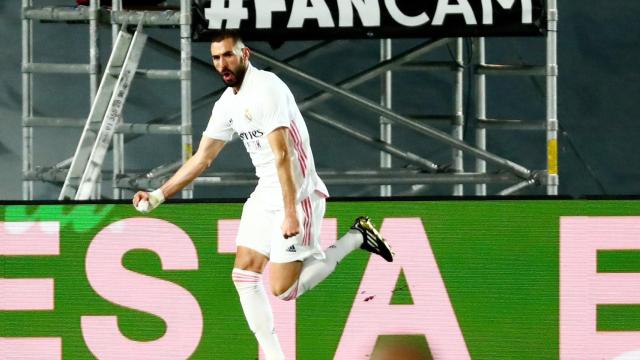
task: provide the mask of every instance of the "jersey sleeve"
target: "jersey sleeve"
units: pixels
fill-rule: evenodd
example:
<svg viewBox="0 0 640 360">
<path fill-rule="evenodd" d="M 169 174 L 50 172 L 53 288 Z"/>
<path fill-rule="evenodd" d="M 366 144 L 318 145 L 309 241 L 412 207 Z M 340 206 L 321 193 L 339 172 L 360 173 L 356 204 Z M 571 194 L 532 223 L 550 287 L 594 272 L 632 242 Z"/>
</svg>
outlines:
<svg viewBox="0 0 640 360">
<path fill-rule="evenodd" d="M 291 122 L 289 107 L 289 89 L 283 82 L 278 79 L 273 79 L 275 80 L 265 87 L 264 96 L 262 103 L 262 124 L 265 134 L 269 134 L 274 130 L 281 127 L 289 127 Z"/>
<path fill-rule="evenodd" d="M 233 134 L 232 122 L 230 114 L 227 114 L 222 110 L 223 106 L 216 102 L 213 108 L 211 116 L 203 135 L 213 139 L 216 139 L 224 141 L 231 141 Z"/>
</svg>

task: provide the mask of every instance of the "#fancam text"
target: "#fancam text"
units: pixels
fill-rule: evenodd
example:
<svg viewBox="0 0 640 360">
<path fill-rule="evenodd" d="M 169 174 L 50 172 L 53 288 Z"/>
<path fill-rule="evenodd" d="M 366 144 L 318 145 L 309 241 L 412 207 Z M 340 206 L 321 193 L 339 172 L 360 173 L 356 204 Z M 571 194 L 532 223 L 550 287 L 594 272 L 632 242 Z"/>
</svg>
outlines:
<svg viewBox="0 0 640 360">
<path fill-rule="evenodd" d="M 422 0 L 424 5 L 411 4 L 412 12 L 406 11 L 406 6 L 402 6 L 403 1 L 395 0 L 276 0 L 246 2 L 242 0 L 211 0 L 210 7 L 205 9 L 205 17 L 209 22 L 209 29 L 238 29 L 242 25 L 259 29 L 272 29 L 274 16 L 280 17 L 279 13 L 287 13 L 286 29 L 296 29 L 311 25 L 316 25 L 321 28 L 352 28 L 357 17 L 364 27 L 381 27 L 381 19 L 389 18 L 399 25 L 407 27 L 432 26 L 442 26 L 449 17 L 463 18 L 465 25 L 494 25 L 494 11 L 501 10 L 521 11 L 521 24 L 531 24 L 533 20 L 532 0 Z M 421 12 L 416 13 L 415 8 L 422 8 Z M 250 18 L 250 13 L 255 14 L 255 18 Z M 243 21 L 250 23 L 243 25 Z M 254 7 L 249 9 L 246 5 Z M 478 1 L 481 6 L 477 6 Z"/>
</svg>

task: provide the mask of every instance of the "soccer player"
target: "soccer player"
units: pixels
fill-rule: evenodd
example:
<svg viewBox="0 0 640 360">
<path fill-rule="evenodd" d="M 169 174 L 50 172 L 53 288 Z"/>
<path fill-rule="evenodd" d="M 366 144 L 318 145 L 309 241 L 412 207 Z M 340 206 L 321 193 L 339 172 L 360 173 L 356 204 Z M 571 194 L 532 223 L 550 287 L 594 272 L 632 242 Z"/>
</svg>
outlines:
<svg viewBox="0 0 640 360">
<path fill-rule="evenodd" d="M 348 232 L 333 245 L 324 250 L 319 247 L 320 231 L 328 190 L 316 172 L 307 128 L 290 90 L 275 74 L 254 68 L 249 61 L 251 52 L 236 33 L 223 33 L 211 42 L 211 52 L 214 68 L 228 87 L 213 107 L 212 114 L 197 151 L 168 181 L 155 191 L 135 193 L 133 205 L 142 212 L 151 211 L 169 197 L 177 193 L 208 168 L 234 133 L 238 134 L 250 156 L 259 180 L 256 188 L 244 205 L 236 241 L 237 249 L 232 277 L 247 321 L 268 359 L 285 359 L 274 328 L 272 311 L 260 277 L 266 264 L 271 262 L 269 283 L 273 294 L 283 300 L 291 300 L 300 296 L 330 275 L 341 260 L 357 247 L 379 255 L 389 262 L 393 261 L 393 252 L 366 216 L 358 217 Z"/>
</svg>

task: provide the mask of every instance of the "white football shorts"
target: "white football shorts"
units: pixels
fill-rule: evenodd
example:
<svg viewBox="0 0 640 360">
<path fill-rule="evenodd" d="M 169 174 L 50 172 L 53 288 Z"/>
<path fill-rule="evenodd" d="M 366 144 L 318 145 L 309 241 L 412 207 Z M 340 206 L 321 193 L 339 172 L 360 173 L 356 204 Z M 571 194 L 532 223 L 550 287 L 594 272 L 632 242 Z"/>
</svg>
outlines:
<svg viewBox="0 0 640 360">
<path fill-rule="evenodd" d="M 236 246 L 243 246 L 259 252 L 266 256 L 274 263 L 286 263 L 296 261 L 301 261 L 311 256 L 322 260 L 325 255 L 320 246 L 320 232 L 326 206 L 326 199 L 324 195 L 314 191 L 311 195 L 296 205 L 296 209 L 300 226 L 300 233 L 293 237 L 285 239 L 282 233 L 281 227 L 284 217 L 284 209 L 270 207 L 253 197 L 249 198 L 244 205 L 236 241 Z"/>
</svg>

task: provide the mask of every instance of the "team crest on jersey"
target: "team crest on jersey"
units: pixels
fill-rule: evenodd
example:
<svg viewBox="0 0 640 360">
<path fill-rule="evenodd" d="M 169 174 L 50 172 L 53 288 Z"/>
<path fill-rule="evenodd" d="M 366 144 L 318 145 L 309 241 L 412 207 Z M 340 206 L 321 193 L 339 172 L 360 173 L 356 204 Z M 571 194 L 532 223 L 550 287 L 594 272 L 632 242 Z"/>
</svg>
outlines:
<svg viewBox="0 0 640 360">
<path fill-rule="evenodd" d="M 249 108 L 246 108 L 244 114 L 246 118 L 250 121 L 252 120 L 252 116 Z"/>
</svg>

